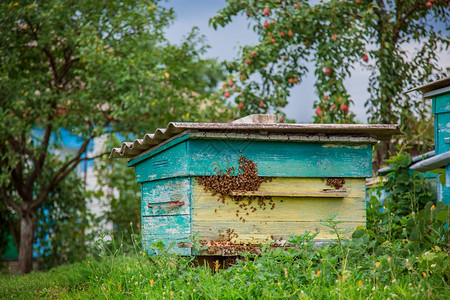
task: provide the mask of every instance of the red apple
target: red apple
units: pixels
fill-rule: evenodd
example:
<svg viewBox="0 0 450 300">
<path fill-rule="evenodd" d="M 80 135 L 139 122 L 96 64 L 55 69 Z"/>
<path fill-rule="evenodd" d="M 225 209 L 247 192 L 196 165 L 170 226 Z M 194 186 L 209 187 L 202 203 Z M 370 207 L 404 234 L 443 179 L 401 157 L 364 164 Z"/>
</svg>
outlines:
<svg viewBox="0 0 450 300">
<path fill-rule="evenodd" d="M 249 59 L 245 59 L 245 63 L 247 64 L 250 64 L 251 62 L 251 60 Z"/>
<path fill-rule="evenodd" d="M 224 96 L 225 98 L 229 98 L 230 96 L 230 94 L 227 90 L 225 93 L 224 91 Z"/>
<path fill-rule="evenodd" d="M 363 60 L 366 62 L 368 62 L 369 58 L 367 54 L 366 53 L 363 57 Z"/>
<path fill-rule="evenodd" d="M 250 54 L 252 57 L 256 57 L 257 54 L 255 52 L 251 52 Z"/>
<path fill-rule="evenodd" d="M 276 42 L 276 40 L 272 38 L 270 41 L 271 44 L 272 42 L 272 44 Z"/>
<path fill-rule="evenodd" d="M 329 100 L 329 96 L 328 95 L 324 95 L 324 99 L 325 101 Z"/>
<path fill-rule="evenodd" d="M 335 41 L 337 38 L 338 37 L 336 33 L 335 32 L 332 36 L 332 40 Z"/>
<path fill-rule="evenodd" d="M 298 77 L 294 77 L 294 79 L 293 77 L 294 83 L 298 83 L 299 81 Z"/>
<path fill-rule="evenodd" d="M 279 119 L 279 123 L 283 123 L 284 122 L 284 118 L 280 117 Z"/>
<path fill-rule="evenodd" d="M 228 87 L 233 87 L 234 83 L 234 82 L 230 80 L 228 84 L 230 86 Z"/>
<path fill-rule="evenodd" d="M 227 84 L 225 83 L 223 83 L 222 88 L 224 88 L 224 90 L 227 86 Z"/>
<path fill-rule="evenodd" d="M 293 78 L 289 78 L 288 81 L 288 83 L 293 84 L 294 83 L 294 79 Z"/>
<path fill-rule="evenodd" d="M 288 36 L 291 37 L 293 36 L 293 33 L 290 29 L 288 32 Z"/>
<path fill-rule="evenodd" d="M 330 108 L 332 110 L 334 110 L 335 106 L 336 107 L 334 103 Z"/>
<path fill-rule="evenodd" d="M 327 75 L 329 75 L 331 73 L 331 69 L 327 67 L 324 69 L 324 73 Z"/>
<path fill-rule="evenodd" d="M 298 3 L 296 3 L 295 6 L 296 9 L 300 8 L 300 4 Z"/>
<path fill-rule="evenodd" d="M 241 109 L 244 107 L 244 103 L 243 102 L 239 102 L 238 106 L 240 110 Z"/>
<path fill-rule="evenodd" d="M 281 38 L 282 37 L 286 36 L 285 35 L 285 34 L 282 30 L 280 33 Z"/>
<path fill-rule="evenodd" d="M 318 107 L 315 111 L 316 114 L 319 115 L 323 114 L 323 111 Z"/>
<path fill-rule="evenodd" d="M 289 59 L 287 57 L 283 57 L 283 61 L 287 61 Z"/>
<path fill-rule="evenodd" d="M 340 110 L 346 113 L 348 112 L 348 106 L 346 104 L 342 104 L 340 108 Z"/>
<path fill-rule="evenodd" d="M 266 28 L 270 25 L 268 21 L 265 21 L 264 25 L 262 25 Z"/>
<path fill-rule="evenodd" d="M 265 106 L 264 102 L 262 101 L 260 101 L 259 106 L 260 108 L 264 108 Z"/>
<path fill-rule="evenodd" d="M 263 12 L 264 15 L 268 16 L 270 13 L 269 9 L 267 8 L 265 8 Z"/>
<path fill-rule="evenodd" d="M 271 34 L 273 33 L 269 32 L 267 34 L 269 37 L 273 35 Z"/>
<path fill-rule="evenodd" d="M 433 2 L 428 1 L 427 3 L 426 1 L 426 6 L 427 8 L 431 8 L 433 4 L 431 3 Z"/>
</svg>

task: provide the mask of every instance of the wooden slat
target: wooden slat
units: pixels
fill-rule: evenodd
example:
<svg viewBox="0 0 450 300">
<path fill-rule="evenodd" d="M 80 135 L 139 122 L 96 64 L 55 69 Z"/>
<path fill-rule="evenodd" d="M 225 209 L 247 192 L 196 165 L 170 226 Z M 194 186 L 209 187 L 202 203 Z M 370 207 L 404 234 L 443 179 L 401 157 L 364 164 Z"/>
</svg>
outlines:
<svg viewBox="0 0 450 300">
<path fill-rule="evenodd" d="M 328 191 L 306 192 L 301 193 L 289 192 L 285 192 L 259 191 L 243 192 L 239 191 L 235 191 L 231 192 L 231 196 L 256 196 L 277 197 L 293 197 L 297 198 L 302 197 L 309 197 L 313 198 L 317 197 L 324 198 L 322 197 L 329 198 L 340 198 L 347 197 L 347 190 L 334 190 L 332 191 Z"/>
<path fill-rule="evenodd" d="M 189 166 L 189 174 L 193 176 L 206 176 L 215 175 L 218 170 L 223 170 L 230 167 L 238 168 L 238 159 L 242 155 L 258 164 L 259 176 L 288 177 L 358 177 L 363 178 L 372 176 L 371 153 L 372 146 L 367 144 L 319 143 L 293 142 L 238 140 L 188 140 Z"/>
<path fill-rule="evenodd" d="M 145 182 L 141 184 L 141 214 L 143 217 L 148 216 L 169 215 L 186 214 L 190 214 L 190 195 L 191 185 L 190 187 L 191 178 L 185 178 L 177 178 L 167 179 L 149 182 Z M 170 207 L 166 207 L 163 205 L 153 205 L 156 204 L 167 204 L 173 202 L 183 202 L 184 204 L 180 206 Z"/>
<path fill-rule="evenodd" d="M 136 181 L 141 182 L 151 181 L 161 179 L 179 177 L 187 175 L 188 171 L 187 158 L 186 143 L 185 141 L 174 145 L 174 146 L 147 159 L 140 162 L 135 165 Z"/>
<path fill-rule="evenodd" d="M 331 215 L 338 213 L 337 220 L 344 221 L 342 227 L 351 228 L 365 224 L 365 179 L 358 179 L 346 178 L 346 182 L 343 188 L 347 191 L 347 197 L 338 199 L 330 197 L 326 198 L 308 197 L 271 197 L 275 206 L 273 210 L 268 207 L 264 210 L 254 203 L 257 210 L 252 212 L 250 208 L 246 210 L 230 199 L 226 199 L 225 203 L 217 201 L 217 196 L 213 196 L 195 181 L 193 185 L 193 209 L 192 214 L 193 232 L 199 232 L 201 238 L 207 239 L 220 237 L 228 229 L 234 229 L 244 241 L 251 240 L 251 236 L 258 241 L 271 236 L 285 236 L 302 234 L 306 231 L 321 232 L 317 238 L 330 238 L 328 230 L 321 226 L 319 219 L 325 219 Z M 288 193 L 301 194 L 310 191 L 321 191 L 329 187 L 319 178 L 277 178 L 270 182 L 266 182 L 261 185 L 259 192 L 264 193 Z M 239 218 L 245 218 L 245 223 Z"/>
<path fill-rule="evenodd" d="M 298 236 L 307 232 L 314 233 L 318 232 L 316 239 L 335 239 L 336 235 L 330 232 L 329 228 L 322 225 L 321 222 L 291 222 L 252 221 L 240 222 L 218 221 L 209 220 L 211 221 L 194 222 L 193 232 L 198 232 L 201 239 L 210 240 L 220 240 L 226 238 L 228 229 L 232 229 L 239 236 L 231 239 L 233 243 L 247 242 L 254 243 L 272 242 L 272 238 L 288 240 L 290 235 Z M 339 225 L 341 230 L 354 229 L 359 226 L 364 226 L 366 222 L 346 222 Z M 347 238 L 352 234 L 346 234 Z"/>
</svg>

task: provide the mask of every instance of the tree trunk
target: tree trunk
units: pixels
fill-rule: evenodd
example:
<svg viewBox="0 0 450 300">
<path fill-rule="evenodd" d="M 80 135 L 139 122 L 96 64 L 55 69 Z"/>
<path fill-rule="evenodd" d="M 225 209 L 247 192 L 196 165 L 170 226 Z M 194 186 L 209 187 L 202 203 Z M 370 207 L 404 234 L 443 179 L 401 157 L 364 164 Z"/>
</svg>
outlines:
<svg viewBox="0 0 450 300">
<path fill-rule="evenodd" d="M 20 238 L 19 261 L 19 271 L 22 275 L 30 272 L 32 268 L 33 254 L 33 246 L 34 226 L 35 216 L 34 212 L 27 211 L 23 210 L 21 214 L 20 227 Z"/>
</svg>

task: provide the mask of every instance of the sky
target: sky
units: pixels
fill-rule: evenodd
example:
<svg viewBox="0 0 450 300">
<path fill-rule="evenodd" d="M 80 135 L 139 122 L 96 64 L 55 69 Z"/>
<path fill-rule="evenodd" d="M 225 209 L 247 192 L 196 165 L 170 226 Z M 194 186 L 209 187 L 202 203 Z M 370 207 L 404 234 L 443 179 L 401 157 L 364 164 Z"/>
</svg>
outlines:
<svg viewBox="0 0 450 300">
<path fill-rule="evenodd" d="M 206 37 L 206 42 L 211 47 L 204 56 L 204 58 L 217 58 L 220 60 L 230 60 L 237 57 L 238 53 L 239 45 L 252 45 L 257 44 L 257 35 L 249 29 L 247 20 L 242 16 L 235 16 L 232 22 L 224 28 L 219 28 L 215 31 L 208 23 L 210 18 L 216 15 L 217 11 L 226 6 L 225 0 L 170 0 L 162 5 L 174 8 L 176 19 L 166 32 L 166 37 L 173 43 L 179 43 L 188 32 L 195 26 L 199 28 L 199 32 Z M 288 105 L 283 109 L 289 119 L 293 119 L 298 123 L 308 123 L 313 121 L 314 110 L 313 105 L 314 101 L 317 97 L 314 91 L 314 86 L 315 78 L 312 70 L 303 78 L 301 83 L 291 90 L 291 96 L 288 100 Z M 351 75 L 353 76 L 346 81 L 346 86 L 351 97 L 355 104 L 349 108 L 356 114 L 356 119 L 363 123 L 367 123 L 367 116 L 365 112 L 364 103 L 368 98 L 368 94 L 367 90 L 370 71 L 357 66 Z M 440 62 L 443 67 L 450 67 L 450 52 L 440 54 Z M 404 48 L 411 51 L 414 49 L 414 45 L 406 45 Z"/>
</svg>

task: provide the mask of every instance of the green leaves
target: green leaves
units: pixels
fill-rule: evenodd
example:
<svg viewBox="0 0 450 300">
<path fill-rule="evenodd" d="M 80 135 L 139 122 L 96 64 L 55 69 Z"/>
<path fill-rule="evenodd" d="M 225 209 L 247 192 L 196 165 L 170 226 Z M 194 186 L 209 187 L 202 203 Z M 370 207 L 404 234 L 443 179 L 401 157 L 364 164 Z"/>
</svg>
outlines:
<svg viewBox="0 0 450 300">
<path fill-rule="evenodd" d="M 421 134 L 411 135 L 412 129 L 427 127 L 424 121 L 430 112 L 422 105 L 402 93 L 409 87 L 416 86 L 430 79 L 440 68 L 435 59 L 437 52 L 449 46 L 447 36 L 432 26 L 430 20 L 442 25 L 449 16 L 445 1 L 434 3 L 432 10 L 411 0 L 393 3 L 389 1 L 340 1 L 336 0 L 320 2 L 298 1 L 249 1 L 227 0 L 228 6 L 220 10 L 216 16 L 210 19 L 210 23 L 215 28 L 229 24 L 235 14 L 245 14 L 260 38 L 258 46 L 242 46 L 239 58 L 230 64 L 230 77 L 238 79 L 235 103 L 243 103 L 239 113 L 246 114 L 272 110 L 281 114 L 291 90 L 296 85 L 300 83 L 308 70 L 313 70 L 317 79 L 315 85 L 317 96 L 314 106 L 316 113 L 314 122 L 337 123 L 345 123 L 354 122 L 355 115 L 351 112 L 353 101 L 347 91 L 345 81 L 354 74 L 353 68 L 359 66 L 371 72 L 369 81 L 370 96 L 366 103 L 370 121 L 382 123 L 401 123 L 402 129 L 416 140 L 430 131 L 420 129 Z M 403 44 L 412 40 L 422 43 L 423 47 L 412 55 L 403 50 Z M 263 14 L 266 8 L 270 10 L 270 15 Z M 324 73 L 324 68 L 329 68 L 330 72 Z M 419 124 L 410 128 L 411 123 Z"/>
</svg>

